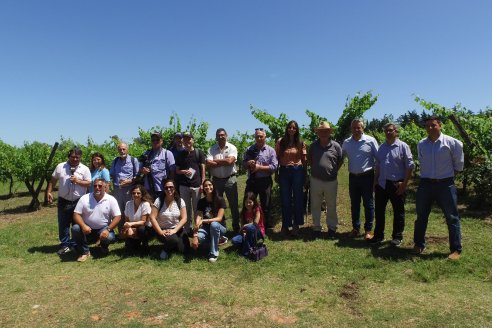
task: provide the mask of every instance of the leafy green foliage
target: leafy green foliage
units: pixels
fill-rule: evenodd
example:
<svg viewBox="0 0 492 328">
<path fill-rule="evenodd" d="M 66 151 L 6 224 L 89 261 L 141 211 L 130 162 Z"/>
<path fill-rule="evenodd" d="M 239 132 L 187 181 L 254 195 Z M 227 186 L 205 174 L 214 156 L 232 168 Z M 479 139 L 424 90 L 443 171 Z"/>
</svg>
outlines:
<svg viewBox="0 0 492 328">
<path fill-rule="evenodd" d="M 258 120 L 267 126 L 270 132 L 267 131 L 267 137 L 270 137 L 269 144 L 274 145 L 277 140 L 283 136 L 286 128 L 287 124 L 290 120 L 285 113 L 281 113 L 278 118 L 277 118 L 270 114 L 265 110 L 260 109 L 250 106 L 251 114 Z"/>
<path fill-rule="evenodd" d="M 0 182 L 9 182 L 9 195 L 12 195 L 12 189 L 14 181 L 13 181 L 15 173 L 14 172 L 14 164 L 13 160 L 17 153 L 17 149 L 14 147 L 5 143 L 0 139 Z"/>
<path fill-rule="evenodd" d="M 333 138 L 341 144 L 350 134 L 351 129 L 350 128 L 352 120 L 356 118 L 362 118 L 365 112 L 371 108 L 377 100 L 378 96 L 373 96 L 372 92 L 368 90 L 368 92 L 362 95 L 358 93 L 353 97 L 347 97 L 345 107 L 343 112 L 336 125 L 336 130 Z"/>
</svg>

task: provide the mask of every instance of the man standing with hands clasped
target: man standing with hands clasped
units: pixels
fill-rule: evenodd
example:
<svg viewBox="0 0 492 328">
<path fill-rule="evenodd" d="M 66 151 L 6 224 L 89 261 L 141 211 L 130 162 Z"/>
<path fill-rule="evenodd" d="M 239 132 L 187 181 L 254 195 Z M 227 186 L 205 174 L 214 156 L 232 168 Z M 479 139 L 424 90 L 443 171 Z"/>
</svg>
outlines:
<svg viewBox="0 0 492 328">
<path fill-rule="evenodd" d="M 433 201 L 436 201 L 444 213 L 448 227 L 450 248 L 450 255 L 447 257 L 451 260 L 459 260 L 462 251 L 460 219 L 457 207 L 457 191 L 454 182 L 454 177 L 457 172 L 462 172 L 464 165 L 463 143 L 456 139 L 441 133 L 441 120 L 435 116 L 430 116 L 425 122 L 425 127 L 428 137 L 420 141 L 417 148 L 420 165 L 420 181 L 416 196 L 416 202 L 417 218 L 415 222 L 414 237 L 414 241 L 415 245 L 413 250 L 414 254 L 421 254 L 425 249 L 425 235 L 429 216 Z"/>
<path fill-rule="evenodd" d="M 384 240 L 385 216 L 386 206 L 389 200 L 392 204 L 394 216 L 393 223 L 393 229 L 391 245 L 396 247 L 400 247 L 403 237 L 403 233 L 405 222 L 405 207 L 406 189 L 412 173 L 414 166 L 413 158 L 409 146 L 398 138 L 398 133 L 397 126 L 393 123 L 387 123 L 384 127 L 386 142 L 382 144 L 378 150 L 376 157 L 376 164 L 374 185 L 375 195 L 375 216 L 376 224 L 373 237 L 369 243 L 373 245 L 378 245 Z"/>
<path fill-rule="evenodd" d="M 369 241 L 372 237 L 371 231 L 374 219 L 374 199 L 373 195 L 375 159 L 378 149 L 378 144 L 374 137 L 364 134 L 364 124 L 362 119 L 354 119 L 351 123 L 352 136 L 344 141 L 342 146 L 343 154 L 348 157 L 349 175 L 349 193 L 351 202 L 352 228 L 351 236 L 356 237 L 360 236 L 360 202 L 362 197 L 365 217 L 364 232 L 364 238 Z"/>
<path fill-rule="evenodd" d="M 82 152 L 80 149 L 75 147 L 70 150 L 68 156 L 68 160 L 57 165 L 48 184 L 46 191 L 46 198 L 49 204 L 53 203 L 52 190 L 59 181 L 58 200 L 57 206 L 58 210 L 58 228 L 59 232 L 60 248 L 56 253 L 61 256 L 69 252 L 74 245 L 70 238 L 70 227 L 72 223 L 73 212 L 80 197 L 84 195 L 91 184 L 91 173 L 88 167 L 80 163 Z"/>
</svg>

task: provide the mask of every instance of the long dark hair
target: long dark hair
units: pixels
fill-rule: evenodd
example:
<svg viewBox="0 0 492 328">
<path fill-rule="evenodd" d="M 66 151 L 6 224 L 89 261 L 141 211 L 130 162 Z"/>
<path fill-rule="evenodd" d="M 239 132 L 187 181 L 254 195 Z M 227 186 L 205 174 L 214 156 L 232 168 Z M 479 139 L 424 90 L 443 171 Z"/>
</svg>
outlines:
<svg viewBox="0 0 492 328">
<path fill-rule="evenodd" d="M 174 200 L 176 203 L 179 209 L 181 209 L 181 197 L 180 197 L 178 189 L 176 188 L 176 184 L 174 180 L 170 178 L 168 178 L 163 181 L 162 186 L 163 190 L 160 193 L 158 197 L 160 201 L 160 206 L 159 211 L 162 207 L 165 201 L 165 185 L 170 182 L 172 182 L 174 187 L 174 191 L 173 196 Z"/>
<path fill-rule="evenodd" d="M 96 156 L 97 157 L 101 158 L 101 167 L 99 169 L 101 170 L 106 167 L 104 155 L 98 152 L 96 152 L 91 155 L 90 170 L 91 172 L 96 169 L 93 164 L 93 160 Z"/>
<path fill-rule="evenodd" d="M 289 136 L 288 131 L 289 127 L 293 124 L 295 126 L 296 130 L 295 135 L 294 133 L 294 138 L 293 142 L 296 148 L 300 148 L 302 146 L 302 142 L 300 138 L 299 126 L 297 122 L 295 120 L 291 120 L 291 121 L 287 123 L 284 134 L 280 141 L 280 152 L 282 153 L 288 148 L 289 142 Z"/>
<path fill-rule="evenodd" d="M 243 226 L 246 222 L 245 221 L 245 215 L 247 211 L 245 204 L 247 200 L 251 200 L 253 203 L 253 211 L 254 213 L 259 206 L 257 198 L 257 195 L 253 192 L 249 191 L 244 194 L 242 210 L 241 211 L 241 223 Z"/>
<path fill-rule="evenodd" d="M 212 200 L 213 206 L 214 216 L 218 214 L 217 213 L 221 205 L 222 197 L 219 196 L 215 187 L 215 185 L 212 180 L 211 180 L 207 178 L 207 179 L 204 180 L 202 184 L 202 189 L 206 182 L 210 182 L 211 183 L 213 187 L 212 196 Z M 208 196 L 204 195 L 204 199 L 205 198 Z"/>
<path fill-rule="evenodd" d="M 144 186 L 140 184 L 136 184 L 138 185 L 134 185 L 130 190 L 130 193 L 137 189 L 141 192 L 142 198 L 142 202 L 149 202 L 149 204 L 153 204 L 153 200 L 151 196 L 144 187 Z"/>
</svg>

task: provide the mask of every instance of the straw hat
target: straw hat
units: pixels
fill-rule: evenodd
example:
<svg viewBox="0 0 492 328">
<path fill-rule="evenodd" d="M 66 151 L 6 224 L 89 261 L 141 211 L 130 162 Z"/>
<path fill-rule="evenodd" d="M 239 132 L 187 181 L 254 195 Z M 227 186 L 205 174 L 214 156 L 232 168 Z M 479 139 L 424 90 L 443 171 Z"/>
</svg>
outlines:
<svg viewBox="0 0 492 328">
<path fill-rule="evenodd" d="M 329 123 L 325 121 L 321 121 L 319 125 L 315 130 L 317 131 L 324 130 L 329 130 L 331 132 L 335 130 L 331 127 L 330 127 Z"/>
</svg>

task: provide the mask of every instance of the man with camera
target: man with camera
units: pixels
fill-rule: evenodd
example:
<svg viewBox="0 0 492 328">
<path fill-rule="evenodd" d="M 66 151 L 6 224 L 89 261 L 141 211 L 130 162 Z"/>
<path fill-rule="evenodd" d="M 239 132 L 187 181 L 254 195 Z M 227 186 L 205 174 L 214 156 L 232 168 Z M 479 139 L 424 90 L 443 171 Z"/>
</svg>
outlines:
<svg viewBox="0 0 492 328">
<path fill-rule="evenodd" d="M 251 145 L 246 151 L 244 155 L 242 165 L 248 172 L 248 178 L 246 184 L 245 194 L 250 191 L 258 195 L 259 195 L 261 206 L 264 212 L 267 232 L 271 232 L 274 226 L 274 222 L 272 220 L 270 211 L 271 203 L 271 192 L 273 183 L 272 176 L 277 169 L 278 165 L 278 162 L 275 150 L 273 148 L 266 144 L 266 133 L 264 128 L 257 128 L 255 131 L 255 144 Z"/>
<path fill-rule="evenodd" d="M 140 172 L 143 176 L 144 185 L 147 191 L 151 194 L 154 199 L 159 195 L 162 190 L 162 182 L 168 178 L 174 179 L 175 169 L 175 160 L 172 152 L 162 147 L 163 141 L 161 133 L 155 130 L 151 135 L 152 148 L 139 157 L 140 167 L 141 167 Z"/>
<path fill-rule="evenodd" d="M 94 191 L 81 197 L 75 208 L 73 216 L 74 224 L 72 227 L 72 235 L 76 245 L 77 252 L 79 253 L 78 262 L 85 262 L 90 256 L 89 243 L 99 241 L 102 255 L 107 255 L 109 251 L 109 244 L 115 242 L 116 238 L 113 230 L 117 225 L 121 219 L 121 213 L 117 202 L 115 198 L 105 192 L 106 182 L 101 178 L 97 178 L 94 182 Z"/>
<path fill-rule="evenodd" d="M 73 213 L 76 205 L 80 197 L 86 193 L 87 189 L 91 184 L 91 174 L 89 168 L 80 162 L 82 154 L 82 151 L 78 148 L 72 148 L 68 154 L 68 160 L 57 165 L 48 184 L 46 191 L 46 199 L 50 205 L 53 201 L 52 190 L 59 181 L 58 200 L 57 206 L 58 208 L 58 228 L 59 232 L 60 248 L 56 253 L 60 256 L 69 252 L 74 245 L 70 238 L 70 227 L 72 223 Z"/>
<path fill-rule="evenodd" d="M 117 148 L 119 156 L 114 159 L 111 165 L 110 174 L 114 186 L 112 195 L 117 200 L 121 213 L 124 213 L 126 203 L 131 200 L 130 189 L 133 183 L 137 178 L 139 170 L 139 164 L 136 158 L 128 154 L 128 145 L 122 142 L 118 144 Z M 122 231 L 124 220 L 121 220 L 118 226 L 119 233 Z"/>
<path fill-rule="evenodd" d="M 240 225 L 239 218 L 238 200 L 237 179 L 236 177 L 237 173 L 235 164 L 237 159 L 237 148 L 227 141 L 227 132 L 222 127 L 216 130 L 216 137 L 217 143 L 208 149 L 206 163 L 211 175 L 218 194 L 222 197 L 225 191 L 231 212 L 233 228 L 235 232 L 239 232 Z"/>
</svg>

